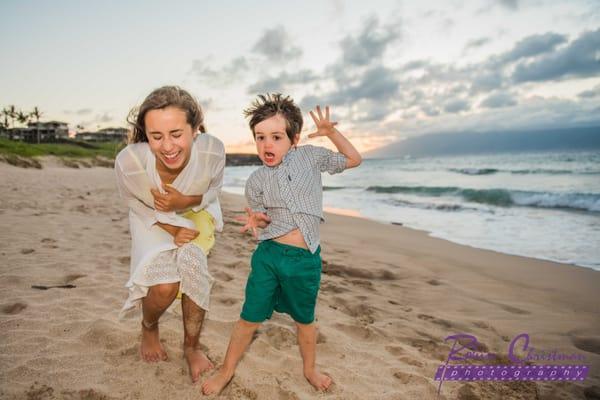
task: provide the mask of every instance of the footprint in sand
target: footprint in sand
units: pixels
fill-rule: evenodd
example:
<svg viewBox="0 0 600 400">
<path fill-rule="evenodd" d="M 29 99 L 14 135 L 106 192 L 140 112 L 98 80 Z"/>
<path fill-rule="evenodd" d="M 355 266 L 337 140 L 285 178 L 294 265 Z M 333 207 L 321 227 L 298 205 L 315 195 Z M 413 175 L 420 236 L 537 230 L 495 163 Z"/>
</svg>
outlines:
<svg viewBox="0 0 600 400">
<path fill-rule="evenodd" d="M 212 274 L 215 278 L 221 281 L 226 282 L 232 281 L 234 278 L 234 277 L 226 272 L 222 271 L 214 271 Z"/>
<path fill-rule="evenodd" d="M 227 306 L 231 306 L 235 305 L 239 303 L 239 300 L 232 298 L 227 297 L 225 298 L 217 298 L 217 300 L 218 302 Z"/>
<path fill-rule="evenodd" d="M 356 268 L 330 262 L 323 260 L 322 273 L 327 275 L 353 278 L 368 279 L 391 280 L 396 279 L 396 276 L 390 271 L 386 269 L 382 270 L 364 269 Z"/>
<path fill-rule="evenodd" d="M 579 349 L 584 351 L 600 355 L 600 338 L 596 337 L 586 336 L 572 336 L 571 340 L 574 346 Z"/>
<path fill-rule="evenodd" d="M 122 356 L 129 357 L 134 356 L 132 357 L 137 357 L 139 354 L 139 347 L 137 344 L 133 346 L 131 346 L 120 351 L 120 355 Z"/>
<path fill-rule="evenodd" d="M 368 340 L 373 339 L 380 336 L 372 329 L 368 327 L 370 326 L 351 325 L 340 323 L 333 324 L 336 329 L 344 333 L 350 337 L 354 339 L 364 340 Z"/>
<path fill-rule="evenodd" d="M 296 344 L 296 335 L 290 330 L 286 328 L 279 326 L 268 326 L 264 332 L 269 343 L 278 350 L 280 350 L 283 348 L 288 348 Z"/>
<path fill-rule="evenodd" d="M 433 286 L 437 286 L 441 285 L 441 282 L 436 279 L 431 279 L 427 281 L 428 284 Z"/>
<path fill-rule="evenodd" d="M 329 292 L 337 294 L 347 292 L 350 290 L 346 288 L 345 288 L 330 281 L 323 280 L 321 284 L 320 291 L 327 293 Z"/>
<path fill-rule="evenodd" d="M 65 283 L 70 283 L 76 280 L 88 276 L 84 274 L 69 274 L 71 275 L 67 275 L 64 279 Z"/>
<path fill-rule="evenodd" d="M 54 398 L 54 388 L 49 386 L 43 385 L 40 386 L 36 381 L 34 384 L 30 386 L 28 390 L 25 393 L 27 399 L 50 399 Z"/>
<path fill-rule="evenodd" d="M 375 290 L 373 286 L 373 283 L 367 280 L 358 279 L 354 279 L 349 281 L 351 284 L 373 291 Z"/>
<path fill-rule="evenodd" d="M 122 256 L 124 257 L 119 257 L 118 260 L 121 264 L 126 265 L 128 265 L 130 262 L 130 256 Z"/>
<path fill-rule="evenodd" d="M 386 346 L 385 349 L 392 355 L 398 358 L 402 362 L 408 365 L 419 367 L 421 367 L 424 365 L 422 363 L 406 354 L 405 350 L 399 346 Z"/>
<path fill-rule="evenodd" d="M 586 399 L 587 400 L 595 400 L 600 399 L 600 387 L 598 386 L 592 386 L 584 389 L 584 395 Z"/>
<path fill-rule="evenodd" d="M 24 254 L 30 254 L 34 252 L 35 252 L 35 250 L 30 248 L 26 249 L 21 249 L 21 253 Z"/>
<path fill-rule="evenodd" d="M 236 382 L 236 378 L 234 377 L 230 384 L 226 388 L 221 394 L 220 398 L 221 397 L 229 399 L 244 400 L 258 400 L 258 393 L 252 390 L 242 386 Z"/>
<path fill-rule="evenodd" d="M 12 315 L 17 314 L 24 310 L 26 307 L 27 309 L 27 304 L 18 302 L 9 305 L 3 306 L 2 311 L 3 313 Z"/>
<path fill-rule="evenodd" d="M 350 316 L 357 318 L 361 322 L 365 324 L 373 324 L 375 321 L 375 309 L 370 306 L 365 304 L 361 302 L 357 304 L 353 302 L 349 302 L 341 298 L 337 297 L 333 299 L 334 305 L 344 313 Z"/>
<path fill-rule="evenodd" d="M 226 267 L 232 269 L 242 269 L 246 268 L 246 263 L 241 261 L 237 261 L 239 262 L 236 262 L 225 264 Z"/>
<path fill-rule="evenodd" d="M 317 338 L 316 343 L 318 344 L 322 344 L 327 342 L 327 338 L 326 337 L 321 331 L 317 330 Z"/>
<path fill-rule="evenodd" d="M 408 344 L 421 352 L 442 360 L 444 359 L 442 348 L 437 342 L 431 339 L 419 339 L 411 338 L 407 340 Z"/>
<path fill-rule="evenodd" d="M 284 389 L 280 387 L 278 390 L 278 397 L 276 397 L 280 400 L 298 400 L 300 399 L 297 394 L 292 391 Z"/>
<path fill-rule="evenodd" d="M 429 382 L 424 377 L 411 374 L 400 371 L 398 371 L 393 374 L 393 376 L 401 381 L 401 383 L 406 384 L 410 384 L 408 383 L 414 384 L 416 383 L 429 385 Z"/>
<path fill-rule="evenodd" d="M 442 319 L 432 316 L 424 314 L 418 314 L 418 318 L 422 320 L 429 321 L 433 323 L 441 326 L 448 329 L 452 327 L 453 326 L 451 322 L 446 320 Z"/>
<path fill-rule="evenodd" d="M 498 305 L 504 310 L 511 313 L 516 314 L 530 314 L 530 312 L 525 310 L 520 309 L 512 306 L 501 304 Z"/>
</svg>

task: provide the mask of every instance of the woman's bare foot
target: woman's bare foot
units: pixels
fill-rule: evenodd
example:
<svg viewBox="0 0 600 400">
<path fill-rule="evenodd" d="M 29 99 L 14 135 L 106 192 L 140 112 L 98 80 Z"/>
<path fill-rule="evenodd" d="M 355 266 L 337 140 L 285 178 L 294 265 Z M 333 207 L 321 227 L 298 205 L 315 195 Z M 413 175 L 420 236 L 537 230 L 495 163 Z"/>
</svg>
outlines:
<svg viewBox="0 0 600 400">
<path fill-rule="evenodd" d="M 184 356 L 187 362 L 189 369 L 191 378 L 193 383 L 197 382 L 200 375 L 204 372 L 215 367 L 212 363 L 201 350 L 193 347 L 184 347 Z"/>
<path fill-rule="evenodd" d="M 310 371 L 304 373 L 305 377 L 317 390 L 322 391 L 327 391 L 333 381 L 329 376 L 321 373 L 315 370 Z"/>
<path fill-rule="evenodd" d="M 140 357 L 146 362 L 153 362 L 164 361 L 168 359 L 168 356 L 160 342 L 159 335 L 158 322 L 153 324 L 149 324 L 142 322 L 142 339 L 140 349 Z"/>
<path fill-rule="evenodd" d="M 218 394 L 226 387 L 233 377 L 233 373 L 230 373 L 221 368 L 218 372 L 205 381 L 202 385 L 202 391 L 204 395 Z"/>
</svg>

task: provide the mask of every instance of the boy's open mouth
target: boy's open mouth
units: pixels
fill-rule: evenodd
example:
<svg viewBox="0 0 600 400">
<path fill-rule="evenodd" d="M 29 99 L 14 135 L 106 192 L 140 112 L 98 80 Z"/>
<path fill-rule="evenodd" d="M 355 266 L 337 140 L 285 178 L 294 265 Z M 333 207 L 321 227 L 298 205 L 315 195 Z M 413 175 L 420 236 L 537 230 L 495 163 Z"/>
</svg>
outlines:
<svg viewBox="0 0 600 400">
<path fill-rule="evenodd" d="M 264 155 L 265 161 L 269 161 L 267 162 L 273 161 L 275 156 L 274 153 L 269 152 L 265 152 Z"/>
</svg>

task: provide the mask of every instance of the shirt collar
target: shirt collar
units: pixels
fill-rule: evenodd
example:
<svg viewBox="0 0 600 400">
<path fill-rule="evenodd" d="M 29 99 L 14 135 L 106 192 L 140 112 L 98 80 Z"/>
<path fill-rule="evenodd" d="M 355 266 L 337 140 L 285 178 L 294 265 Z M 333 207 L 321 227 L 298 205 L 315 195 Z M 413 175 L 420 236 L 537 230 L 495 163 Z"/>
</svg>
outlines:
<svg viewBox="0 0 600 400">
<path fill-rule="evenodd" d="M 284 156 L 281 163 L 277 165 L 272 167 L 264 165 L 268 168 L 275 170 L 279 168 L 280 166 L 285 164 L 291 156 L 292 153 L 297 149 L 296 147 L 292 147 Z"/>
</svg>

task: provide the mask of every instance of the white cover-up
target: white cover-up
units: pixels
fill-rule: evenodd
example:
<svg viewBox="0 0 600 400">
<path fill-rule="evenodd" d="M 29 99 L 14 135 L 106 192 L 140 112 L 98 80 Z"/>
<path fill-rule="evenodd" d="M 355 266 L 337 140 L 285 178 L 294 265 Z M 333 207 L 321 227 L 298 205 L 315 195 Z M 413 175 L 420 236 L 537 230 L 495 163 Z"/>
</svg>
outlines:
<svg viewBox="0 0 600 400">
<path fill-rule="evenodd" d="M 121 317 L 128 310 L 136 306 L 147 293 L 152 273 L 146 269 L 150 263 L 163 262 L 167 254 L 158 257 L 160 253 L 176 249 L 175 260 L 188 260 L 195 254 L 200 255 L 194 258 L 202 276 L 210 277 L 208 293 L 186 293 L 197 305 L 208 310 L 208 300 L 212 278 L 208 272 L 206 256 L 197 245 L 188 244 L 178 249 L 172 236 L 156 224 L 156 222 L 195 229 L 194 222 L 173 212 L 160 212 L 153 208 L 154 199 L 150 191 L 153 187 L 164 193 L 161 180 L 156 167 L 156 159 L 146 141 L 129 145 L 120 151 L 115 160 L 115 171 L 120 195 L 128 203 L 131 239 L 131 253 L 130 276 L 126 286 L 129 290 L 129 296 L 121 312 Z M 177 190 L 186 195 L 204 195 L 201 204 L 191 208 L 196 212 L 204 209 L 213 216 L 216 230 L 221 232 L 223 225 L 222 215 L 218 197 L 222 185 L 225 162 L 225 153 L 223 143 L 214 136 L 204 133 L 197 136 L 194 141 L 190 157 L 186 166 L 172 183 Z M 190 282 L 187 286 L 182 282 L 181 288 L 182 292 L 186 289 L 191 292 L 206 291 L 206 284 L 197 285 Z M 184 247 L 193 247 L 187 251 Z"/>
</svg>

